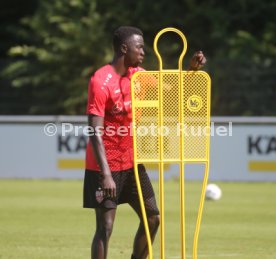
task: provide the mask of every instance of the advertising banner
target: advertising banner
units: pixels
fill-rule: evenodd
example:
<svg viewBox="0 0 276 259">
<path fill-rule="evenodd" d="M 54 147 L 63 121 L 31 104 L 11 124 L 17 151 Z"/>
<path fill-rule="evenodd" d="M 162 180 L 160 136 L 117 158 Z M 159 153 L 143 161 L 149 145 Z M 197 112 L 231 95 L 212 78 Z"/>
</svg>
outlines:
<svg viewBox="0 0 276 259">
<path fill-rule="evenodd" d="M 0 152 L 1 157 L 0 170 L 0 178 L 38 178 L 79 179 L 83 177 L 85 165 L 85 151 L 89 134 L 93 133 L 87 125 L 87 120 L 85 116 L 0 116 L 0 141 L 1 145 Z M 244 117 L 213 117 L 209 130 L 201 131 L 195 129 L 186 134 L 200 134 L 208 132 L 211 136 L 210 171 L 209 181 L 276 181 L 276 118 L 270 117 L 262 118 L 256 117 L 252 118 Z M 186 165 L 185 178 L 195 180 L 202 179 L 203 168 L 200 166 Z M 164 178 L 178 177 L 178 165 L 167 165 Z M 146 165 L 151 178 L 157 178 L 157 167 L 152 165 Z M 174 148 L 173 139 L 168 138 L 170 148 Z M 182 124 L 179 130 L 185 130 Z M 146 148 L 156 148 L 150 145 Z M 145 128 L 142 133 L 145 134 Z"/>
</svg>

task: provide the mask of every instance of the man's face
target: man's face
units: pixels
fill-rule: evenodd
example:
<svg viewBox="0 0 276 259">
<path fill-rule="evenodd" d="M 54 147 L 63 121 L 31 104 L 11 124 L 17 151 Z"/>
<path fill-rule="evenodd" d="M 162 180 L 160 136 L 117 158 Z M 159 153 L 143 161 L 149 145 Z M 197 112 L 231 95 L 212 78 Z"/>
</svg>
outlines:
<svg viewBox="0 0 276 259">
<path fill-rule="evenodd" d="M 136 67 L 140 65 L 143 61 L 144 55 L 145 55 L 144 50 L 144 40 L 142 36 L 138 35 L 133 35 L 127 40 L 126 45 L 126 49 L 125 60 L 127 65 L 132 67 Z"/>
</svg>

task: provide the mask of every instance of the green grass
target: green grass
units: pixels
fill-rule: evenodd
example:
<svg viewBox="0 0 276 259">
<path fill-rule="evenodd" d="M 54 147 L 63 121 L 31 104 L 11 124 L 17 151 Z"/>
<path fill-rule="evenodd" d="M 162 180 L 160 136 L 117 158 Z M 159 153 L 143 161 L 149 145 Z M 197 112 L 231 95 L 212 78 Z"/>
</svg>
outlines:
<svg viewBox="0 0 276 259">
<path fill-rule="evenodd" d="M 0 180 L 0 259 L 19 259 L 90 258 L 90 244 L 92 235 L 95 228 L 95 217 L 93 211 L 86 209 L 82 209 L 82 181 L 34 180 Z M 222 199 L 216 202 L 206 201 L 200 233 L 198 252 L 198 258 L 209 259 L 221 258 L 250 259 L 254 258 L 271 259 L 276 258 L 276 250 L 275 246 L 276 236 L 276 183 L 218 183 L 224 193 Z M 132 242 L 138 223 L 136 216 L 127 205 L 121 205 L 118 210 L 112 238 L 110 242 L 109 259 L 126 259 L 130 258 Z M 179 229 L 179 199 L 178 184 L 176 180 L 166 182 L 166 197 L 166 258 L 180 258 Z M 201 186 L 199 182 L 188 182 L 186 186 L 187 248 L 187 258 L 192 258 L 192 238 L 198 205 Z M 159 241 L 157 237 L 154 249 L 154 258 L 158 258 L 159 252 Z"/>
</svg>

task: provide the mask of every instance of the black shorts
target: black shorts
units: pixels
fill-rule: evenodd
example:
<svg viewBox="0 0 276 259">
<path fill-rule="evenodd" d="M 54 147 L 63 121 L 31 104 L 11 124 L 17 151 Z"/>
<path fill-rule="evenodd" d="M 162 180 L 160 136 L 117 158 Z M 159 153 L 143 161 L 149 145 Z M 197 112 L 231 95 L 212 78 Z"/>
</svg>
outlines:
<svg viewBox="0 0 276 259">
<path fill-rule="evenodd" d="M 97 201 L 96 196 L 97 192 L 99 192 L 101 176 L 99 172 L 89 170 L 85 170 L 84 184 L 83 195 L 83 208 L 105 208 L 110 209 L 117 208 L 117 205 L 121 204 L 126 203 L 130 204 L 133 208 L 140 206 L 139 201 L 138 192 L 135 179 L 134 170 L 133 168 L 127 170 L 116 172 L 112 172 L 112 176 L 114 181 L 116 185 L 116 198 L 105 198 L 101 201 Z M 138 167 L 139 177 L 145 205 L 147 215 L 159 215 L 159 211 L 157 207 L 153 188 L 145 168 L 141 163 Z"/>
</svg>

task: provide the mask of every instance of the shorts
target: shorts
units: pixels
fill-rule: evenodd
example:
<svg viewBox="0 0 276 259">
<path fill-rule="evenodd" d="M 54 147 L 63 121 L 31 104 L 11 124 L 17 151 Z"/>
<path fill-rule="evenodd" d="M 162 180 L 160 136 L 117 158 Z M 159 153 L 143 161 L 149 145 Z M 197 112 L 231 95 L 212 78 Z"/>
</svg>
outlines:
<svg viewBox="0 0 276 259">
<path fill-rule="evenodd" d="M 133 168 L 127 170 L 121 171 L 112 172 L 112 176 L 114 181 L 116 185 L 116 197 L 114 198 L 107 197 L 102 199 L 100 201 L 96 199 L 97 191 L 98 193 L 101 186 L 101 174 L 97 171 L 85 170 L 84 184 L 83 195 L 83 208 L 103 208 L 112 209 L 117 208 L 117 205 L 125 203 L 129 204 L 134 208 L 138 206 L 140 207 L 138 192 L 135 179 L 134 170 Z M 159 215 L 159 211 L 157 207 L 156 202 L 154 191 L 151 183 L 147 173 L 145 169 L 144 165 L 140 164 L 138 166 L 139 177 L 145 205 L 147 215 Z"/>
</svg>

